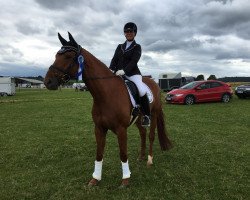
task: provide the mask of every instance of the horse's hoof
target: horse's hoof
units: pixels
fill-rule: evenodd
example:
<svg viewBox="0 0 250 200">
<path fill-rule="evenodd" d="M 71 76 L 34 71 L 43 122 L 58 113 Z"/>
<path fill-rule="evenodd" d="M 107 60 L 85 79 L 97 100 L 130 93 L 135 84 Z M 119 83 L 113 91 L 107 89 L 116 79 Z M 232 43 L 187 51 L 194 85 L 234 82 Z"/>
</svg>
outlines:
<svg viewBox="0 0 250 200">
<path fill-rule="evenodd" d="M 149 168 L 154 164 L 152 163 L 147 162 L 147 167 Z"/>
<path fill-rule="evenodd" d="M 90 180 L 88 184 L 89 188 L 90 187 L 98 186 L 99 182 L 98 180 L 93 178 L 93 179 Z"/>
<path fill-rule="evenodd" d="M 121 189 L 130 187 L 129 186 L 129 179 L 123 179 L 121 185 L 118 187 Z"/>
</svg>

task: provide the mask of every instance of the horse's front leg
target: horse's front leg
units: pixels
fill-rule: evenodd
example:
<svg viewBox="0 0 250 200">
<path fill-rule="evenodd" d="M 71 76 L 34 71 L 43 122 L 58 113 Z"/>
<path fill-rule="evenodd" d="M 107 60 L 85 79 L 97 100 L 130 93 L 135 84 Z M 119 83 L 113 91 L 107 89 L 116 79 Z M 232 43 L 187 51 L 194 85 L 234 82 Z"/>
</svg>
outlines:
<svg viewBox="0 0 250 200">
<path fill-rule="evenodd" d="M 107 129 L 106 131 L 105 129 L 95 126 L 95 136 L 97 145 L 96 152 L 96 157 L 94 171 L 92 177 L 93 177 L 90 181 L 88 185 L 90 186 L 94 186 L 98 185 L 99 181 L 101 180 L 102 172 L 103 157 L 106 140 Z"/>
<path fill-rule="evenodd" d="M 123 172 L 122 182 L 120 187 L 127 187 L 129 184 L 129 180 L 131 172 L 130 172 L 129 168 L 127 152 L 127 129 L 123 127 L 121 127 L 116 131 L 118 139 L 119 146 L 120 152 L 120 156 L 122 167 L 122 174 Z"/>
</svg>

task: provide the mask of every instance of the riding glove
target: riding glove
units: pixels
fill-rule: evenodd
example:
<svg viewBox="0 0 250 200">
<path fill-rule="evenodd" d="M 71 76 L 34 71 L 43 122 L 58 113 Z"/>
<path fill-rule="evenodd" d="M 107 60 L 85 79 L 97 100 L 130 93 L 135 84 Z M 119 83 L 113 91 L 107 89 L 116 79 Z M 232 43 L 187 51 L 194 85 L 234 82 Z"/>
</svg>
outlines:
<svg viewBox="0 0 250 200">
<path fill-rule="evenodd" d="M 121 76 L 125 74 L 124 70 L 119 70 L 116 72 L 116 76 L 117 75 Z"/>
</svg>

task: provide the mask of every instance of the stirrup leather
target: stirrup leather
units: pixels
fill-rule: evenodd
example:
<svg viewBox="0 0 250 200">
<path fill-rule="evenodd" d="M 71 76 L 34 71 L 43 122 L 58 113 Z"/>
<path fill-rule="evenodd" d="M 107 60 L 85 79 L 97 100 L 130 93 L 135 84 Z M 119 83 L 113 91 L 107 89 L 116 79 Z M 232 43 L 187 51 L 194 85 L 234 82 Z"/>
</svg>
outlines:
<svg viewBox="0 0 250 200">
<path fill-rule="evenodd" d="M 150 126 L 151 121 L 149 116 L 146 115 L 142 117 L 142 126 Z"/>
</svg>

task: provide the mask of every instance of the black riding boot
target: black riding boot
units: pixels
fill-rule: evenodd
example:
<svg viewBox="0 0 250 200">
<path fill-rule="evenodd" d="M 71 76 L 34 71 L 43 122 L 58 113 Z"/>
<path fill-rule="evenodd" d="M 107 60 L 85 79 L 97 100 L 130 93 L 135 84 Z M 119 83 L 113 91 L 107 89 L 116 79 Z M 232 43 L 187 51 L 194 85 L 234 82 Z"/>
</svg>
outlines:
<svg viewBox="0 0 250 200">
<path fill-rule="evenodd" d="M 145 96 L 140 97 L 141 105 L 141 110 L 143 115 L 142 122 L 142 126 L 150 126 L 151 121 L 150 118 L 150 109 L 149 100 L 147 94 L 143 95 Z"/>
</svg>

